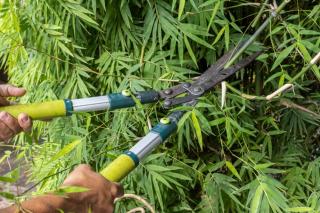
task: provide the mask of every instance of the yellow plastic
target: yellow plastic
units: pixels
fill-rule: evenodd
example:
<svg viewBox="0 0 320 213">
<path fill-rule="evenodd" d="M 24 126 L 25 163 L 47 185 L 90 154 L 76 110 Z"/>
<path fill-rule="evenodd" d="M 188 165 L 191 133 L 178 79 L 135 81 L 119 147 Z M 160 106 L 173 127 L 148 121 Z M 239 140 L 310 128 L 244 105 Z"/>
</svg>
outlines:
<svg viewBox="0 0 320 213">
<path fill-rule="evenodd" d="M 136 166 L 135 167 L 135 163 L 132 159 L 132 158 L 127 155 L 123 154 L 122 154 L 112 162 L 104 169 L 99 173 L 103 176 L 108 180 L 115 182 L 119 182 L 120 181 L 130 173 Z"/>
<path fill-rule="evenodd" d="M 33 120 L 46 119 L 63 116 L 66 116 L 66 111 L 65 104 L 63 100 L 56 100 L 58 101 L 53 101 L 40 103 L 28 104 L 13 105 L 4 107 L 0 107 L 0 111 L 5 111 L 17 118 L 20 113 L 25 113 L 29 115 Z"/>
</svg>

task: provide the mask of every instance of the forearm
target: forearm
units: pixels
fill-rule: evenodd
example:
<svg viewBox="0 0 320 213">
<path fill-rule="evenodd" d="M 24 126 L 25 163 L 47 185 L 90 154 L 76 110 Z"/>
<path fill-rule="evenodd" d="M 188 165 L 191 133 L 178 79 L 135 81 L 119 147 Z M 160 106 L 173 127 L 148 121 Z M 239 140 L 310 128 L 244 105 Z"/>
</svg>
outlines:
<svg viewBox="0 0 320 213">
<path fill-rule="evenodd" d="M 68 199 L 66 198 L 61 197 L 53 195 L 44 195 L 46 196 L 41 196 L 22 202 L 19 207 L 19 205 L 14 205 L 4 209 L 0 210 L 0 213 L 18 213 L 23 212 L 44 213 L 56 213 L 60 211 L 58 210 L 64 210 L 64 212 L 71 212 L 74 208 L 72 202 L 68 202 Z"/>
<path fill-rule="evenodd" d="M 64 197 L 53 195 L 46 195 L 37 197 L 23 202 L 19 205 L 14 205 L 8 208 L 0 210 L 0 213 L 58 213 L 62 212 L 69 213 L 85 213 L 89 212 L 102 213 L 112 213 L 114 208 L 114 199 L 123 195 L 123 190 L 121 186 L 106 180 L 103 176 L 98 173 L 93 172 L 89 165 L 80 165 L 72 171 L 63 183 L 62 187 L 74 186 L 89 189 L 83 192 L 68 193 Z"/>
</svg>

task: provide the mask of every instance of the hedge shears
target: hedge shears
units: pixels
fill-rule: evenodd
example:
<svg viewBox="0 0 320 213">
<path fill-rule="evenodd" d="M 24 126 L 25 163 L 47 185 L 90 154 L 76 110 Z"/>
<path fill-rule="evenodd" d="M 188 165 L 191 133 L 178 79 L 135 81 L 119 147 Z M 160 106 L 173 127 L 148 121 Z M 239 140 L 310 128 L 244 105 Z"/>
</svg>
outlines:
<svg viewBox="0 0 320 213">
<path fill-rule="evenodd" d="M 34 120 L 44 119 L 67 116 L 80 112 L 88 112 L 104 110 L 111 110 L 132 107 L 136 105 L 137 100 L 143 104 L 152 103 L 162 101 L 165 108 L 169 108 L 180 104 L 193 106 L 197 103 L 197 99 L 210 90 L 219 83 L 235 73 L 249 64 L 259 56 L 260 52 L 257 52 L 241 60 L 235 65 L 228 67 L 225 66 L 241 48 L 241 44 L 221 57 L 215 64 L 211 66 L 201 75 L 197 79 L 190 82 L 183 83 L 161 91 L 144 91 L 133 93 L 126 89 L 120 93 L 114 93 L 103 96 L 78 99 L 69 99 L 52 101 L 40 103 L 15 105 L 3 107 L 0 108 L 0 111 L 5 111 L 16 117 L 23 112 L 27 114 Z M 144 137 L 128 151 L 125 152 L 119 156 L 100 172 L 108 180 L 117 182 L 121 180 L 138 165 L 140 161 L 150 153 L 156 147 L 168 138 L 177 128 L 178 121 L 186 111 L 175 111 L 165 118 L 162 118 L 158 124 Z"/>
</svg>

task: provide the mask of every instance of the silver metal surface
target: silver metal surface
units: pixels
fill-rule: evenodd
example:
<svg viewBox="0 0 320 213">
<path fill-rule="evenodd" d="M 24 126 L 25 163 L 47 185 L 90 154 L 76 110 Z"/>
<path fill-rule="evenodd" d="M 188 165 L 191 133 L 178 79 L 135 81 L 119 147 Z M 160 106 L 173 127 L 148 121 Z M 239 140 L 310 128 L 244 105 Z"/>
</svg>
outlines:
<svg viewBox="0 0 320 213">
<path fill-rule="evenodd" d="M 100 96 L 98 97 L 85 98 L 79 99 L 75 99 L 71 100 L 73 104 L 73 111 L 76 112 L 88 112 L 93 111 L 104 110 L 109 109 L 110 105 L 110 101 L 108 96 Z"/>
<path fill-rule="evenodd" d="M 162 140 L 159 134 L 153 132 L 149 132 L 145 137 L 141 139 L 138 143 L 129 150 L 137 155 L 140 161 L 151 152 L 156 147 L 162 142 Z"/>
</svg>

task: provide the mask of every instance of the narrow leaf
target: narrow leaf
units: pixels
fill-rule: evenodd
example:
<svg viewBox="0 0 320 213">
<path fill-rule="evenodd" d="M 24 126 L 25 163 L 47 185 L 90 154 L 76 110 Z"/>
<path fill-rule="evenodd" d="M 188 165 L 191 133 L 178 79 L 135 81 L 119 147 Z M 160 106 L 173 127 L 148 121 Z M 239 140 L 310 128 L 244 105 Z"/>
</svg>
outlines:
<svg viewBox="0 0 320 213">
<path fill-rule="evenodd" d="M 198 120 L 196 115 L 194 111 L 192 111 L 192 119 L 193 123 L 196 133 L 198 140 L 198 142 L 202 151 L 203 148 L 203 142 L 201 128 Z"/>
<path fill-rule="evenodd" d="M 271 70 L 273 70 L 280 65 L 283 61 L 283 60 L 287 58 L 288 56 L 292 51 L 295 47 L 295 44 L 294 44 L 281 51 L 280 53 L 277 57 L 277 58 L 272 67 Z"/>
<path fill-rule="evenodd" d="M 250 213 L 259 213 L 260 211 L 259 212 L 260 207 L 263 194 L 263 189 L 260 184 L 256 191 L 252 200 L 251 204 Z"/>
<path fill-rule="evenodd" d="M 77 147 L 78 145 L 81 141 L 82 140 L 76 140 L 71 143 L 67 145 L 61 150 L 52 157 L 50 161 L 47 162 L 50 162 L 54 161 L 56 160 L 63 156 L 67 155 L 69 153 Z"/>
<path fill-rule="evenodd" d="M 238 172 L 231 162 L 230 161 L 226 161 L 226 165 L 231 172 L 240 180 L 241 180 L 241 178 Z"/>
<path fill-rule="evenodd" d="M 180 0 L 178 14 L 178 19 L 180 20 L 182 14 L 185 7 L 185 0 Z"/>
</svg>

